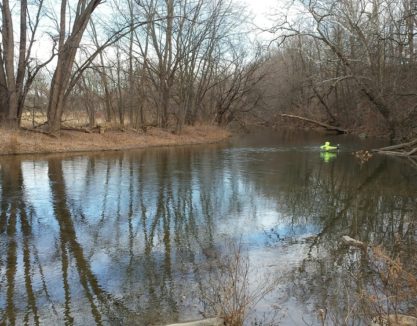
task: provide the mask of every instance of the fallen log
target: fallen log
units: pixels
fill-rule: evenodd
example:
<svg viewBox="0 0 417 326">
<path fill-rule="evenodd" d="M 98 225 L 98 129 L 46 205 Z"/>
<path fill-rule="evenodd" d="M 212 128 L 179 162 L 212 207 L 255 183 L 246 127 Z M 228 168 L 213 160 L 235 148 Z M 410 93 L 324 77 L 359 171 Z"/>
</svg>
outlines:
<svg viewBox="0 0 417 326">
<path fill-rule="evenodd" d="M 57 136 L 56 134 L 52 134 L 48 132 L 41 129 L 28 128 L 24 127 L 20 127 L 20 129 L 30 132 L 32 132 L 46 135 L 47 136 L 53 138 L 57 138 Z"/>
<path fill-rule="evenodd" d="M 326 123 L 325 123 L 315 120 L 312 119 L 299 116 L 287 114 L 281 114 L 282 117 L 293 118 L 291 119 L 296 119 L 312 123 L 320 126 L 323 127 L 328 130 L 337 131 L 338 133 L 342 133 L 345 134 L 349 132 L 348 130 L 335 126 L 330 125 Z"/>
<path fill-rule="evenodd" d="M 61 130 L 68 131 L 73 131 L 85 133 L 92 133 L 92 129 L 84 128 L 67 127 L 62 127 Z"/>
<path fill-rule="evenodd" d="M 376 151 L 390 151 L 398 149 L 402 149 L 408 147 L 410 147 L 417 144 L 417 139 L 414 140 L 406 143 L 403 143 L 395 145 L 385 147 L 373 150 Z"/>
<path fill-rule="evenodd" d="M 375 152 L 381 154 L 393 156 L 409 157 L 414 156 L 417 152 L 417 139 L 414 140 L 409 142 L 376 149 L 373 149 L 372 152 Z"/>
<path fill-rule="evenodd" d="M 409 152 L 395 151 L 377 151 L 373 150 L 373 152 L 378 152 L 376 153 L 392 156 L 396 156 L 405 157 L 409 156 L 408 153 Z"/>
</svg>

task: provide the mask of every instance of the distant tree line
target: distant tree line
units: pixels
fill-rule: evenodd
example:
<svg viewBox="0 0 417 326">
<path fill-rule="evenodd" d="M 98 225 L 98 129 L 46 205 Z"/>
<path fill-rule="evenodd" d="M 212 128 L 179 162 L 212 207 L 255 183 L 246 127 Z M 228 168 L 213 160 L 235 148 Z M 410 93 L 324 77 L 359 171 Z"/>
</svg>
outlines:
<svg viewBox="0 0 417 326">
<path fill-rule="evenodd" d="M 284 112 L 312 118 L 351 130 L 389 135 L 393 138 L 410 138 L 417 135 L 417 68 L 416 45 L 417 5 L 414 0 L 297 0 L 274 16 L 275 25 L 270 31 L 274 38 L 267 49 L 248 40 L 248 21 L 244 10 L 235 0 L 115 0 L 105 4 L 98 0 L 61 0 L 56 8 L 42 0 L 27 1 L 3 0 L 1 4 L 0 85 L 0 120 L 3 125 L 19 126 L 23 117 L 30 116 L 34 126 L 42 124 L 43 128 L 52 133 L 59 131 L 63 121 L 72 115 L 85 117 L 90 128 L 102 122 L 145 130 L 149 126 L 158 126 L 180 132 L 183 126 L 201 121 L 225 125 L 236 121 L 243 124 L 257 122 L 272 124 Z M 43 122 L 35 117 L 38 112 L 43 112 Z M 44 48 L 40 57 L 39 44 Z M 40 43 L 45 37 L 50 41 Z"/>
<path fill-rule="evenodd" d="M 277 42 L 280 46 L 270 54 L 266 69 L 276 71 L 263 86 L 268 90 L 268 106 L 272 113 L 287 112 L 295 112 L 308 116 L 314 116 L 333 124 L 359 130 L 360 129 L 389 134 L 393 138 L 411 137 L 417 133 L 417 63 L 416 48 L 417 2 L 412 0 L 302 0 L 294 2 L 285 15 L 276 20 L 275 33 Z"/>
</svg>

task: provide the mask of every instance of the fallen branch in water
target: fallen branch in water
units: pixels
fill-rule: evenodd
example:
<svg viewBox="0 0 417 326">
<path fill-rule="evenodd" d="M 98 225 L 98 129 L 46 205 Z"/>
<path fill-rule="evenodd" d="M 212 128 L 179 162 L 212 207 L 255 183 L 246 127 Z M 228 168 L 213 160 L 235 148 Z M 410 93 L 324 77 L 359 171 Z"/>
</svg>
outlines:
<svg viewBox="0 0 417 326">
<path fill-rule="evenodd" d="M 294 115 L 286 114 L 281 114 L 282 117 L 284 117 L 296 119 L 312 123 L 318 125 L 327 129 L 327 130 L 336 131 L 339 133 L 344 133 L 344 134 L 348 133 L 348 130 L 335 126 L 330 125 L 319 121 L 303 117 Z"/>
<path fill-rule="evenodd" d="M 408 142 L 390 146 L 371 150 L 374 152 L 381 154 L 393 156 L 399 156 L 406 157 L 417 156 L 417 139 L 413 139 L 415 140 Z"/>
</svg>

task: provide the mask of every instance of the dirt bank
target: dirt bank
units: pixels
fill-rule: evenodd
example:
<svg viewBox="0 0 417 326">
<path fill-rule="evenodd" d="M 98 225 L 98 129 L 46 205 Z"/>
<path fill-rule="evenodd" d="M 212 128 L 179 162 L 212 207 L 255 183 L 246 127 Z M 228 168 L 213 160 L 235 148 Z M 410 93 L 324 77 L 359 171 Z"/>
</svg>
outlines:
<svg viewBox="0 0 417 326">
<path fill-rule="evenodd" d="M 14 130 L 0 129 L 0 155 L 17 154 L 52 153 L 96 151 L 119 150 L 160 146 L 202 144 L 219 142 L 228 138 L 231 134 L 226 130 L 212 126 L 197 126 L 195 127 L 185 127 L 179 136 L 168 131 L 155 128 L 149 129 L 147 133 L 141 133 L 134 131 L 107 131 L 103 134 L 95 133 L 88 133 L 77 131 L 62 131 L 60 137 L 52 137 L 44 134 L 21 130 Z"/>
</svg>

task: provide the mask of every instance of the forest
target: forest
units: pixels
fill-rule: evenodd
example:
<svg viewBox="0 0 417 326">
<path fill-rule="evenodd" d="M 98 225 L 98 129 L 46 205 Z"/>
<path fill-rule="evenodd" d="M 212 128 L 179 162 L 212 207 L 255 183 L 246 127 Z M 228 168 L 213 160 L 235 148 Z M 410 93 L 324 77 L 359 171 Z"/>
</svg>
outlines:
<svg viewBox="0 0 417 326">
<path fill-rule="evenodd" d="M 417 97 L 417 60 L 415 47 L 417 18 L 417 2 L 410 0 L 300 0 L 277 3 L 277 9 L 268 17 L 269 27 L 261 29 L 254 24 L 251 12 L 236 0 L 133 0 L 104 2 L 100 0 L 65 0 L 48 2 L 44 0 L 2 0 L 1 7 L 0 81 L 0 122 L 5 127 L 22 127 L 54 134 L 75 121 L 83 127 L 94 128 L 103 124 L 146 132 L 148 127 L 158 127 L 180 133 L 184 126 L 200 123 L 243 127 L 250 125 L 278 127 L 299 122 L 282 115 L 288 114 L 313 119 L 357 134 L 385 136 L 397 141 L 413 139 L 416 135 Z M 304 128 L 312 125 L 301 123 Z"/>
</svg>

